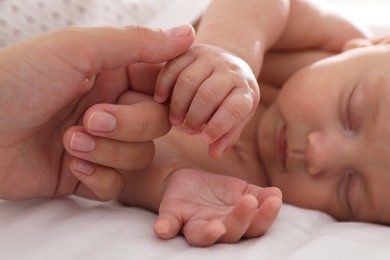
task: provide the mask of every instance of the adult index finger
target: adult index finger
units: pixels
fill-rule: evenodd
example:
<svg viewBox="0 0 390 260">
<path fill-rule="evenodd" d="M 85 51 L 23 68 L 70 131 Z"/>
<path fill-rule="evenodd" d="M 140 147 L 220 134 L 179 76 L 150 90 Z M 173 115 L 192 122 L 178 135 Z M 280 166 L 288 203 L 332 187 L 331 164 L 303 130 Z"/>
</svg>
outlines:
<svg viewBox="0 0 390 260">
<path fill-rule="evenodd" d="M 90 134 L 119 141 L 132 142 L 143 142 L 152 140 L 165 134 L 170 130 L 171 126 L 169 119 L 169 109 L 167 105 L 155 102 L 151 96 L 129 91 L 122 95 L 117 104 L 101 104 L 95 105 L 86 111 L 84 118 L 84 125 L 86 129 Z"/>
</svg>

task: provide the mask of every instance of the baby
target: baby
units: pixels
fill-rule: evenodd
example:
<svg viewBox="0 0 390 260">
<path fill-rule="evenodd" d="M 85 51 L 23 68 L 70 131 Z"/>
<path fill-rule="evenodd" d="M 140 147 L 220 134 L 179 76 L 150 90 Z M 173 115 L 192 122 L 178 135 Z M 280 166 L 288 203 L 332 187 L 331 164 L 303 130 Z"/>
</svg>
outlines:
<svg viewBox="0 0 390 260">
<path fill-rule="evenodd" d="M 390 91 L 385 88 L 390 79 L 387 72 L 390 67 L 390 46 L 385 44 L 386 39 L 379 40 L 347 41 L 354 38 L 367 36 L 364 32 L 346 20 L 307 1 L 289 1 L 287 22 L 257 29 L 256 0 L 244 6 L 240 1 L 214 0 L 205 13 L 199 27 L 197 41 L 190 51 L 166 64 L 156 80 L 155 99 L 159 102 L 169 101 L 171 106 L 171 120 L 174 126 L 168 135 L 157 140 L 154 163 L 147 168 L 124 175 L 127 184 L 120 199 L 129 205 L 138 206 L 160 212 L 155 227 L 156 234 L 162 238 L 171 238 L 182 232 L 190 244 L 198 246 L 210 245 L 217 242 L 235 242 L 244 237 L 256 237 L 264 234 L 276 218 L 283 199 L 286 203 L 326 212 L 340 220 L 353 220 L 390 224 L 390 208 L 384 199 L 390 179 L 386 172 L 390 152 L 386 134 L 390 127 L 384 113 L 390 101 Z M 142 94 L 127 92 L 117 102 L 125 104 L 142 99 Z M 267 40 L 261 40 L 263 30 L 275 30 L 279 32 Z M 260 104 L 257 77 L 262 84 L 262 98 Z M 352 48 L 369 42 L 367 48 Z M 263 64 L 264 53 L 269 50 Z"/>
<path fill-rule="evenodd" d="M 211 244 L 215 238 L 223 242 L 237 241 L 241 236 L 248 237 L 265 231 L 275 218 L 280 205 L 280 195 L 276 189 L 261 190 L 257 187 L 275 186 L 282 190 L 284 202 L 305 208 L 321 210 L 340 220 L 348 220 L 390 224 L 390 205 L 386 198 L 390 180 L 388 172 L 390 153 L 390 125 L 386 112 L 390 106 L 390 89 L 385 88 L 390 80 L 388 72 L 390 65 L 390 44 L 379 44 L 372 46 L 351 50 L 313 63 L 296 73 L 283 85 L 274 101 L 269 105 L 264 102 L 260 103 L 253 118 L 246 126 L 236 144 L 215 161 L 206 156 L 207 146 L 196 136 L 190 137 L 179 128 L 173 128 L 169 134 L 157 141 L 157 153 L 154 165 L 136 174 L 127 176 L 132 188 L 127 188 L 122 199 L 132 205 L 146 206 L 137 195 L 137 185 L 145 189 L 136 179 L 143 177 L 152 189 L 159 185 L 163 187 L 155 201 L 160 202 L 160 215 L 155 227 L 157 234 L 169 237 L 183 226 L 183 231 L 190 243 L 197 245 Z M 278 57 L 270 57 L 264 64 L 264 71 L 283 67 Z M 306 56 L 293 56 L 293 62 L 286 56 L 285 63 L 301 62 L 296 59 L 314 59 L 324 54 L 310 53 Z M 226 177 L 212 176 L 210 172 L 245 180 L 248 184 Z M 272 83 L 281 79 L 263 75 Z M 212 219 L 224 219 L 225 228 Z M 188 219 L 195 219 L 191 225 L 184 225 Z M 225 233 L 227 228 L 233 228 L 234 232 Z M 207 235 L 194 235 L 205 230 Z M 245 195 L 250 193 L 256 200 Z M 287 73 L 282 69 L 281 74 Z"/>
</svg>

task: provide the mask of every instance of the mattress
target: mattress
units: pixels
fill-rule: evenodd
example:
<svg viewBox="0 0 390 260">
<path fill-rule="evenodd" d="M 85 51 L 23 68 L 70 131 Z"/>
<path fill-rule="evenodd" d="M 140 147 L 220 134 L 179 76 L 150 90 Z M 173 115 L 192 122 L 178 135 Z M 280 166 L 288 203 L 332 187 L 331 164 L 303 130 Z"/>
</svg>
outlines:
<svg viewBox="0 0 390 260">
<path fill-rule="evenodd" d="M 20 202 L 0 201 L 0 259 L 97 259 L 197 259 L 238 259 L 242 260 L 247 259 L 352 259 L 356 260 L 377 259 L 390 259 L 390 227 L 372 224 L 349 222 L 338 222 L 328 215 L 319 211 L 303 209 L 289 205 L 283 205 L 280 214 L 272 227 L 264 236 L 255 239 L 243 240 L 235 244 L 219 244 L 205 248 L 197 248 L 189 246 L 182 236 L 169 240 L 160 240 L 153 234 L 153 224 L 156 219 L 156 214 L 142 209 L 126 207 L 114 201 L 106 203 L 92 201 L 72 196 L 67 198 L 51 200 L 33 200 Z M 329 0 L 342 12 L 351 17 L 369 25 L 377 35 L 390 33 L 390 6 L 387 1 L 373 0 L 341 0 L 335 1 Z M 178 23 L 193 21 L 207 4 L 207 0 L 170 0 L 169 4 L 161 5 L 159 11 L 149 13 L 143 24 L 152 26 L 169 27 Z M 144 0 L 144 4 L 150 4 L 153 0 Z"/>
</svg>

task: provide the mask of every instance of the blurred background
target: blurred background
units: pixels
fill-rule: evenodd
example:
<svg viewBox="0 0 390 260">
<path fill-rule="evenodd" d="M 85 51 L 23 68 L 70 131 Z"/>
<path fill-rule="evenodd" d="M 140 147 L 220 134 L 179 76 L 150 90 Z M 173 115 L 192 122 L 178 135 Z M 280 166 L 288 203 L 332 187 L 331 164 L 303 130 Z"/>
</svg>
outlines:
<svg viewBox="0 0 390 260">
<path fill-rule="evenodd" d="M 101 26 L 105 25 L 124 26 L 135 24 L 166 28 L 182 23 L 192 22 L 199 16 L 210 0 L 95 0 L 0 0 L 0 48 L 33 36 L 39 34 L 66 26 Z M 365 24 L 372 28 L 376 35 L 390 34 L 390 0 L 312 0 L 328 4 L 341 13 L 360 23 Z"/>
<path fill-rule="evenodd" d="M 373 29 L 375 33 L 381 35 L 386 34 L 390 34 L 390 0 L 317 0 L 320 1 L 324 1 L 328 2 L 332 5 L 334 9 L 356 21 L 358 21 L 369 26 Z"/>
</svg>

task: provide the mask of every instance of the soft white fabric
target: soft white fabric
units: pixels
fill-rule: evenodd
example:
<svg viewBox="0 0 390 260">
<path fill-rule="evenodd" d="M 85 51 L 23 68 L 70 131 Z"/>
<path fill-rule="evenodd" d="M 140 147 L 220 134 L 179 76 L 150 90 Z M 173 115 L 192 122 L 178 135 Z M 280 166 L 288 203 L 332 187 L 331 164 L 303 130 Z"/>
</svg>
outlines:
<svg viewBox="0 0 390 260">
<path fill-rule="evenodd" d="M 306 210 L 284 204 L 276 222 L 265 236 L 240 242 L 232 245 L 220 244 L 206 248 L 198 248 L 190 247 L 181 236 L 166 242 L 155 237 L 152 227 L 156 218 L 155 214 L 141 209 L 125 207 L 115 203 L 97 203 L 73 197 L 59 200 L 40 200 L 16 203 L 12 202 L 0 202 L 0 259 L 36 260 L 51 259 L 61 260 L 78 259 L 111 259 L 140 259 L 202 260 L 229 259 L 268 259 L 272 260 L 285 259 L 314 259 L 318 260 L 341 259 L 365 260 L 370 259 L 389 259 L 390 253 L 390 228 L 372 224 L 354 223 L 340 223 L 335 221 L 327 215 L 316 211 Z"/>
<path fill-rule="evenodd" d="M 0 0 L 0 48 L 17 42 L 35 35 L 66 26 L 125 26 L 134 24 L 161 27 L 167 27 L 184 22 L 192 22 L 208 2 L 208 0 L 111 0 L 84 0 L 82 1 L 74 0 Z"/>
<path fill-rule="evenodd" d="M 371 28 L 375 35 L 389 35 L 390 18 L 389 14 L 390 8 L 390 1 L 386 0 L 322 0 L 329 2 L 331 6 L 339 12 L 344 15 L 362 24 L 367 25 Z"/>
<path fill-rule="evenodd" d="M 194 248 L 189 246 L 181 236 L 164 242 L 155 237 L 152 227 L 156 218 L 155 214 L 141 209 L 125 207 L 115 202 L 105 203 L 94 202 L 74 197 L 56 200 L 36 200 L 21 202 L 0 201 L 0 259 L 37 260 L 54 259 L 58 260 L 79 259 L 138 259 L 206 260 L 225 259 L 269 259 L 273 260 L 284 259 L 302 260 L 309 259 L 351 259 L 355 260 L 378 259 L 390 259 L 390 227 L 360 223 L 340 223 L 323 213 L 284 205 L 276 222 L 265 236 L 231 245 L 220 244 L 207 248 Z M 208 0 L 155 0 L 103 1 L 50 0 L 44 1 L 0 0 L 0 43 L 7 44 L 41 32 L 43 23 L 47 26 L 44 31 L 67 25 L 67 21 L 72 21 L 72 24 L 90 26 L 105 24 L 124 25 L 135 23 L 149 24 L 155 26 L 168 27 L 178 23 L 192 21 L 204 7 Z M 344 13 L 369 24 L 379 34 L 390 33 L 389 4 L 387 0 L 331 0 Z M 55 9 L 60 8 L 60 20 L 51 14 L 45 16 L 37 7 L 43 2 Z M 93 3 L 95 9 L 88 8 L 83 16 L 75 15 L 79 7 Z M 81 5 L 75 9 L 65 6 L 68 1 Z M 25 18 L 29 13 L 35 22 L 17 16 L 23 12 Z M 103 7 L 108 3 L 112 4 L 112 15 Z M 12 11 L 12 4 L 19 4 L 18 12 Z M 13 35 L 15 29 L 21 30 L 19 35 Z M 76 16 L 78 22 L 69 19 Z M 120 13 L 122 18 L 116 19 Z"/>
</svg>

